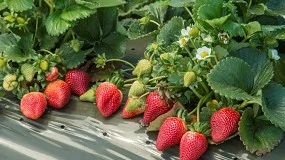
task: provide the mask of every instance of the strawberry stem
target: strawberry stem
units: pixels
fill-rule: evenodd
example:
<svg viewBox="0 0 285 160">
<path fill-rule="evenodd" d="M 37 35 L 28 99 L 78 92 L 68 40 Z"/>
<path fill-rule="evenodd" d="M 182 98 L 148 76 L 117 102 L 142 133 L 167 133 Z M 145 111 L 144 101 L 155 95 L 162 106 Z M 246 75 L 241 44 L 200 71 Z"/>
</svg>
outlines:
<svg viewBox="0 0 285 160">
<path fill-rule="evenodd" d="M 121 59 L 109 59 L 107 60 L 106 61 L 106 62 L 117 61 L 122 62 L 132 67 L 133 68 L 135 68 L 135 66 L 129 62 Z"/>
<path fill-rule="evenodd" d="M 159 76 L 161 77 L 156 77 L 149 80 L 147 81 L 150 82 L 157 80 L 163 79 L 169 77 L 167 76 Z"/>
<path fill-rule="evenodd" d="M 240 110 L 244 109 L 248 104 L 249 104 L 247 100 L 244 100 L 238 108 Z"/>
<path fill-rule="evenodd" d="M 131 78 L 124 81 L 124 83 L 126 83 L 137 80 L 138 78 L 136 76 L 135 78 Z"/>
<path fill-rule="evenodd" d="M 191 88 L 191 89 L 196 96 L 197 96 L 200 100 L 203 96 L 199 93 L 198 92 L 195 88 Z"/>
<path fill-rule="evenodd" d="M 140 99 L 145 96 L 146 96 L 151 92 L 147 92 L 143 94 L 137 99 Z"/>
</svg>

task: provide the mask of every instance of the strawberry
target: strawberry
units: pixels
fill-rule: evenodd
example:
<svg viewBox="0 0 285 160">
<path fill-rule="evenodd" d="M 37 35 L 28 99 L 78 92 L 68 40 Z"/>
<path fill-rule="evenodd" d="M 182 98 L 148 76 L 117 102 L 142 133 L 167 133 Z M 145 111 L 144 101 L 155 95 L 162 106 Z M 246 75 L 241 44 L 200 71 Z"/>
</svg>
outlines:
<svg viewBox="0 0 285 160">
<path fill-rule="evenodd" d="M 97 107 L 101 114 L 105 117 L 107 117 L 111 115 L 116 111 L 118 110 L 121 104 L 123 96 L 122 92 L 117 88 L 117 86 L 112 83 L 108 82 L 102 82 L 98 87 L 95 94 L 96 96 L 96 103 Z"/>
<path fill-rule="evenodd" d="M 95 102 L 96 99 L 95 94 L 97 87 L 96 85 L 94 86 L 89 89 L 83 94 L 78 98 L 82 101 L 93 102 L 91 103 Z"/>
<path fill-rule="evenodd" d="M 33 65 L 28 63 L 24 63 L 23 65 L 22 63 L 20 70 L 24 77 L 28 82 L 31 82 L 32 81 L 34 76 L 36 72 L 36 71 Z"/>
<path fill-rule="evenodd" d="M 130 98 L 130 96 L 127 100 L 125 105 L 121 113 L 122 118 L 128 119 L 126 118 L 131 118 L 144 112 L 145 108 L 145 105 L 143 100 L 136 98 Z"/>
<path fill-rule="evenodd" d="M 47 81 L 52 81 L 57 79 L 59 75 L 59 72 L 57 67 L 52 67 L 50 72 L 48 72 L 45 76 Z"/>
<path fill-rule="evenodd" d="M 225 107 L 213 113 L 210 120 L 211 131 L 211 135 L 214 142 L 218 143 L 223 141 L 238 130 L 238 123 L 240 119 L 240 115 L 238 111 L 234 110 L 234 109 L 229 107 Z"/>
<path fill-rule="evenodd" d="M 80 69 L 75 68 L 68 71 L 65 76 L 65 80 L 70 86 L 72 94 L 73 93 L 79 96 L 83 94 L 87 91 L 89 86 L 89 82 L 90 82 L 88 73 Z"/>
<path fill-rule="evenodd" d="M 32 92 L 25 94 L 22 98 L 20 104 L 20 109 L 23 115 L 28 118 L 36 120 L 37 119 L 42 116 L 45 111 L 45 110 L 47 106 L 47 102 L 46 98 L 44 94 L 40 92 Z"/>
<path fill-rule="evenodd" d="M 180 160 L 196 160 L 204 154 L 208 147 L 208 143 L 206 138 L 204 134 L 192 131 L 187 131 L 182 137 L 180 143 L 180 150 L 179 157 L 180 155 Z"/>
<path fill-rule="evenodd" d="M 61 108 L 65 106 L 69 101 L 71 95 L 71 91 L 69 86 L 65 81 L 61 80 L 56 80 L 51 82 L 45 87 L 44 93 L 47 97 L 47 101 L 49 106 L 56 108 Z"/>
<path fill-rule="evenodd" d="M 2 83 L 4 89 L 7 91 L 11 91 L 17 87 L 19 83 L 18 83 L 17 79 L 17 75 L 13 74 L 8 74 L 4 77 L 3 81 L 3 85 Z"/>
<path fill-rule="evenodd" d="M 159 116 L 165 113 L 171 109 L 171 107 L 164 98 L 161 97 L 158 91 L 154 91 L 149 94 L 146 99 L 146 106 L 145 110 L 144 115 L 141 121 L 141 125 L 146 126 L 155 119 Z"/>
<path fill-rule="evenodd" d="M 163 122 L 159 130 L 156 142 L 156 146 L 157 150 L 161 151 L 169 147 L 179 144 L 182 137 L 187 131 L 187 128 L 185 123 L 181 118 L 177 117 L 167 117 Z"/>
<path fill-rule="evenodd" d="M 196 81 L 196 75 L 193 71 L 189 71 L 185 73 L 184 76 L 184 85 L 185 87 L 189 87 L 190 85 Z"/>
<path fill-rule="evenodd" d="M 137 81 L 134 81 L 130 88 L 128 93 L 128 97 L 137 97 L 142 95 L 145 91 L 145 86 L 141 81 L 135 80 Z"/>
<path fill-rule="evenodd" d="M 143 74 L 147 74 L 151 72 L 152 68 L 152 65 L 150 61 L 146 59 L 143 59 L 139 61 L 136 66 L 132 73 L 133 75 L 137 75 L 138 76 Z"/>
<path fill-rule="evenodd" d="M 49 66 L 49 64 L 47 60 L 46 59 L 42 59 L 40 62 L 39 66 L 41 70 L 45 71 L 48 70 Z"/>
</svg>

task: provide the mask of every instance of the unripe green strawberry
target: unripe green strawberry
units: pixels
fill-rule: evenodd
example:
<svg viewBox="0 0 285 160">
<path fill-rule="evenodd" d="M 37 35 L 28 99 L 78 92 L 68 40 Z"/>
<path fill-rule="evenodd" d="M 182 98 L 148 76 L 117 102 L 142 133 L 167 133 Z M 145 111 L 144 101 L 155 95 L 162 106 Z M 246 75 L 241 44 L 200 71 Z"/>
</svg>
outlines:
<svg viewBox="0 0 285 160">
<path fill-rule="evenodd" d="M 145 85 L 140 81 L 136 80 L 136 82 L 135 80 L 130 88 L 128 95 L 128 97 L 137 97 L 141 95 L 145 92 Z"/>
<path fill-rule="evenodd" d="M 96 93 L 97 86 L 93 86 L 95 87 L 92 87 L 79 97 L 80 100 L 83 101 L 92 102 L 92 103 L 96 101 L 95 93 Z"/>
<path fill-rule="evenodd" d="M 3 57 L 0 57 L 0 69 L 4 67 L 6 64 L 6 63 Z"/>
<path fill-rule="evenodd" d="M 200 32 L 199 28 L 195 27 L 191 27 L 193 28 L 189 31 L 189 35 L 195 37 L 199 36 Z"/>
<path fill-rule="evenodd" d="M 36 72 L 35 69 L 32 64 L 27 63 L 23 63 L 25 64 L 21 65 L 21 69 L 20 67 L 21 72 L 27 81 L 30 82 L 32 81 L 34 76 Z"/>
<path fill-rule="evenodd" d="M 3 82 L 3 88 L 8 91 L 10 91 L 17 87 L 18 86 L 17 77 L 15 74 L 8 74 L 4 77 Z"/>
<path fill-rule="evenodd" d="M 189 87 L 192 83 L 196 81 L 196 75 L 193 71 L 189 71 L 185 73 L 184 76 L 184 85 L 185 87 Z"/>
<path fill-rule="evenodd" d="M 139 61 L 136 66 L 132 73 L 134 75 L 138 76 L 143 74 L 147 74 L 151 72 L 152 70 L 152 65 L 150 61 L 146 59 L 143 59 Z"/>
<path fill-rule="evenodd" d="M 13 15 L 9 14 L 10 15 L 6 15 L 4 18 L 4 20 L 5 20 L 12 23 L 13 22 L 15 21 L 15 17 Z"/>
<path fill-rule="evenodd" d="M 40 61 L 39 67 L 40 65 L 40 69 L 42 69 L 44 71 L 48 70 L 49 66 L 49 62 L 48 64 L 47 60 L 43 59 Z"/>
<path fill-rule="evenodd" d="M 145 99 L 131 98 L 129 97 L 126 102 L 125 106 L 124 106 L 122 111 L 121 114 L 122 118 L 126 118 L 125 119 L 134 117 L 135 116 L 143 113 L 145 109 Z"/>
<path fill-rule="evenodd" d="M 18 24 L 22 25 L 25 24 L 26 20 L 25 19 L 21 17 L 17 17 L 16 19 Z"/>
<path fill-rule="evenodd" d="M 148 24 L 150 22 L 150 18 L 148 17 L 143 17 L 139 19 L 139 22 L 142 24 Z"/>
</svg>

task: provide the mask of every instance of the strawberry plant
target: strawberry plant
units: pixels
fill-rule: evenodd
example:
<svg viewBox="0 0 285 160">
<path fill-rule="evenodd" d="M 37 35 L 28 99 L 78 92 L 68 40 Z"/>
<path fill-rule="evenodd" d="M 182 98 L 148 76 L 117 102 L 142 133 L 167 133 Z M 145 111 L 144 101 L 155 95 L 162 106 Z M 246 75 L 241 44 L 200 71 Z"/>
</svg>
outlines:
<svg viewBox="0 0 285 160">
<path fill-rule="evenodd" d="M 285 129 L 284 125 L 285 89 L 283 65 L 285 61 L 283 48 L 285 28 L 285 10 L 283 1 L 273 0 L 258 1 L 254 0 L 201 0 L 197 1 L 189 0 L 170 0 L 168 1 L 159 1 L 143 4 L 129 11 L 138 16 L 124 19 L 120 22 L 126 29 L 127 34 L 130 39 L 137 39 L 151 35 L 154 39 L 149 43 L 141 60 L 137 64 L 132 73 L 137 80 L 133 83 L 143 82 L 144 88 L 144 93 L 140 93 L 141 97 L 147 95 L 151 95 L 156 92 L 161 94 L 154 100 L 165 99 L 165 106 L 170 100 L 181 103 L 184 109 L 177 109 L 183 116 L 188 125 L 192 123 L 210 123 L 211 133 L 208 137 L 208 143 L 217 145 L 238 135 L 248 151 L 260 156 L 270 152 L 282 140 Z M 154 126 L 161 123 L 167 117 L 176 115 L 170 107 L 164 112 L 147 121 L 151 128 L 159 128 Z M 142 121 L 146 121 L 146 116 L 158 114 L 162 107 L 149 115 L 147 107 L 161 104 L 157 102 L 148 104 L 146 100 L 146 107 Z M 205 150 L 205 137 L 198 135 L 204 139 L 201 151 L 194 159 L 200 156 Z M 186 141 L 182 146 L 182 158 L 187 150 Z M 189 135 L 195 134 L 190 131 Z M 132 88 L 131 95 L 134 93 Z"/>
<path fill-rule="evenodd" d="M 63 78 L 68 69 L 80 68 L 86 64 L 87 59 L 92 59 L 98 55 L 105 53 L 106 57 L 111 58 L 121 58 L 124 53 L 126 40 L 126 36 L 122 35 L 117 28 L 118 12 L 117 6 L 124 4 L 125 2 L 121 0 L 72 0 L 68 1 L 62 0 L 41 0 L 37 1 L 5 0 L 0 0 L 0 52 L 1 66 L 0 77 L 1 85 L 0 90 L 9 91 L 16 95 L 19 99 L 25 94 L 32 91 L 43 91 L 45 87 L 50 81 Z M 11 74 L 10 78 L 3 78 Z M 87 70 L 89 66 L 84 68 Z"/>
</svg>

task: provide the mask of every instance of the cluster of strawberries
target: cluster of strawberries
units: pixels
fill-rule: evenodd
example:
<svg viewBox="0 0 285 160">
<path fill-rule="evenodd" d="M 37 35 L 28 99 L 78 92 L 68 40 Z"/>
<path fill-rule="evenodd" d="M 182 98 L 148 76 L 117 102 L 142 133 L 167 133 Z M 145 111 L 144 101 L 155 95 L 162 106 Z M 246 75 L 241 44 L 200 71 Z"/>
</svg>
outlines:
<svg viewBox="0 0 285 160">
<path fill-rule="evenodd" d="M 98 109 L 102 116 L 109 117 L 119 109 L 122 103 L 123 95 L 120 89 L 116 85 L 111 82 L 102 82 L 96 88 L 92 87 L 88 90 L 90 83 L 88 74 L 84 71 L 79 69 L 71 69 L 66 74 L 64 80 L 55 79 L 48 84 L 43 92 L 31 92 L 24 95 L 20 103 L 20 108 L 23 114 L 28 118 L 33 119 L 37 119 L 44 113 L 47 106 L 55 108 L 63 108 L 69 101 L 71 94 L 77 95 L 81 97 L 85 94 L 89 92 Z M 158 151 L 162 151 L 172 146 L 180 144 L 180 160 L 193 160 L 197 159 L 204 154 L 208 147 L 209 139 L 215 143 L 220 143 L 227 139 L 228 137 L 237 132 L 240 116 L 239 112 L 229 107 L 224 107 L 213 113 L 210 120 L 210 135 L 202 131 L 201 127 L 191 127 L 182 117 L 170 116 L 164 119 L 160 127 L 155 145 Z M 166 98 L 157 90 L 145 93 L 145 89 L 143 85 L 140 81 L 137 80 L 133 82 L 128 94 L 128 98 L 121 112 L 122 118 L 130 118 L 140 114 L 144 114 L 140 122 L 142 126 L 147 126 L 157 118 L 162 115 L 170 111 L 173 107 L 175 102 Z"/>
</svg>

